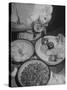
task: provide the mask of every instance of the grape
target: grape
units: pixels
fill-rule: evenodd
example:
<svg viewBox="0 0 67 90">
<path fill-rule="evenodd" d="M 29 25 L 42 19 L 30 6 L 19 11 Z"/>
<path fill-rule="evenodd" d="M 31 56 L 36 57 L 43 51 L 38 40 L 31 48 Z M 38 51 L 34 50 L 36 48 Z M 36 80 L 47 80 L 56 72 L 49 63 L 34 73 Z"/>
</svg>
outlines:
<svg viewBox="0 0 67 90">
<path fill-rule="evenodd" d="M 48 49 L 53 49 L 54 47 L 54 46 L 53 42 L 49 42 L 47 43 Z"/>
</svg>

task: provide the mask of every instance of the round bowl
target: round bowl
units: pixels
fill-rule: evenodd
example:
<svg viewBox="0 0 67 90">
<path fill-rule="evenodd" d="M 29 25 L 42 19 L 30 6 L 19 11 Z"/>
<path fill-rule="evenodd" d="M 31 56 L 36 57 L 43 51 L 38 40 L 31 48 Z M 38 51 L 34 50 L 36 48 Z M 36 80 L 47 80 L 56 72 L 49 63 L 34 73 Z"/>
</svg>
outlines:
<svg viewBox="0 0 67 90">
<path fill-rule="evenodd" d="M 55 46 L 51 49 L 48 49 L 48 46 L 46 44 L 42 44 L 42 38 L 38 39 L 38 40 L 35 45 L 35 49 L 37 56 L 49 65 L 56 65 L 60 63 L 64 60 L 65 56 L 65 45 L 61 43 L 62 44 L 58 44 L 57 39 L 56 41 L 56 36 L 45 36 L 44 38 L 48 39 L 48 42 L 52 42 L 54 45 Z"/>
<path fill-rule="evenodd" d="M 34 53 L 34 49 L 33 45 L 30 41 L 26 40 L 22 40 L 24 39 L 20 40 L 16 40 L 12 42 L 11 43 L 11 57 L 14 62 L 19 62 L 17 63 L 22 62 L 23 62 L 29 59 Z"/>
<path fill-rule="evenodd" d="M 50 70 L 48 66 L 46 65 L 48 64 L 46 64 L 40 60 L 30 60 L 26 62 L 22 65 L 21 66 L 19 69 L 17 73 L 17 78 L 20 85 L 21 86 L 33 86 L 46 85 L 48 82 L 50 78 Z"/>
</svg>

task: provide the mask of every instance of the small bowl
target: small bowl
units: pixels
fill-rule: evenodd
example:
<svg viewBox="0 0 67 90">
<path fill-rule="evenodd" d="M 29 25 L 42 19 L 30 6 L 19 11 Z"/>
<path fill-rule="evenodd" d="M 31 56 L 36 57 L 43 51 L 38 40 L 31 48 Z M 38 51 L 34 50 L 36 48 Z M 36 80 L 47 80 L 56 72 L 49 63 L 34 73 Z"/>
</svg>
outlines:
<svg viewBox="0 0 67 90">
<path fill-rule="evenodd" d="M 65 49 L 63 49 L 64 51 L 63 55 L 62 53 L 63 57 L 64 58 L 56 59 L 54 60 L 56 61 L 50 61 L 49 59 L 50 55 L 46 53 L 48 52 L 46 51 L 50 51 L 47 46 L 48 45 L 42 45 L 41 40 L 43 39 L 41 38 L 39 39 L 38 40 L 35 45 L 35 49 L 37 56 L 49 65 L 53 65 L 53 66 L 58 64 L 62 62 L 65 58 Z M 43 37 L 49 39 L 47 40 L 54 43 L 54 47 L 57 47 L 58 44 L 56 40 L 56 36 L 47 36 Z M 63 47 L 64 48 L 65 48 L 64 44 Z M 62 49 L 62 48 L 61 47 L 61 49 Z M 54 53 L 53 52 L 53 54 L 54 54 Z M 56 54 L 56 56 L 57 56 L 57 55 Z"/>
<path fill-rule="evenodd" d="M 12 42 L 11 43 L 11 59 L 12 57 L 11 61 L 12 60 L 15 62 L 20 63 L 18 62 L 23 62 L 31 58 L 31 57 L 34 53 L 34 49 L 33 45 L 30 41 L 23 39 L 21 40 L 16 40 Z"/>
</svg>

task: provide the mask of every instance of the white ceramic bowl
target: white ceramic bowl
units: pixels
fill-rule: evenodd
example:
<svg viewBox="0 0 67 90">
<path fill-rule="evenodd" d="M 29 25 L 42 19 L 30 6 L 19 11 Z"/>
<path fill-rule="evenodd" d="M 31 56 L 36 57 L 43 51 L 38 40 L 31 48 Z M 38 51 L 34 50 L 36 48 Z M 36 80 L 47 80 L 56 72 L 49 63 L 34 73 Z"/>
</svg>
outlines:
<svg viewBox="0 0 67 90">
<path fill-rule="evenodd" d="M 64 60 L 65 56 L 65 43 L 58 43 L 56 39 L 56 36 L 46 36 L 43 38 L 47 38 L 49 42 L 53 42 L 54 46 L 54 48 L 49 50 L 47 46 L 48 45 L 42 45 L 41 41 L 42 39 L 41 37 L 36 43 L 35 48 L 37 56 L 44 61 L 49 65 L 54 65 L 58 64 Z M 55 54 L 58 58 L 55 60 L 57 61 L 53 60 L 51 62 L 50 57 L 52 54 L 54 56 Z"/>
<path fill-rule="evenodd" d="M 15 62 L 21 62 L 25 61 L 30 58 L 33 54 L 34 52 L 34 48 L 31 42 L 30 42 L 26 40 L 17 40 L 12 42 L 11 43 L 11 56 Z"/>
</svg>

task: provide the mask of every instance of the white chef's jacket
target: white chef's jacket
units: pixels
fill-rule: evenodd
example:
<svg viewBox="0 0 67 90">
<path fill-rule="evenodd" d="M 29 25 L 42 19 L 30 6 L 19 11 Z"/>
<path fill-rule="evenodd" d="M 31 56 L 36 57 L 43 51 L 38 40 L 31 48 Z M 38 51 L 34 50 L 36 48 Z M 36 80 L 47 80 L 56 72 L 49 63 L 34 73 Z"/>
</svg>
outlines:
<svg viewBox="0 0 67 90">
<path fill-rule="evenodd" d="M 18 16 L 21 24 L 22 23 L 29 24 L 33 22 L 31 21 L 34 21 L 40 17 L 41 21 L 45 23 L 50 21 L 51 20 L 51 16 L 53 9 L 54 8 L 50 5 L 39 5 L 35 4 L 37 5 L 33 4 L 28 4 L 16 3 L 12 3 L 12 8 L 11 21 L 13 22 L 17 22 L 18 20 Z"/>
</svg>

